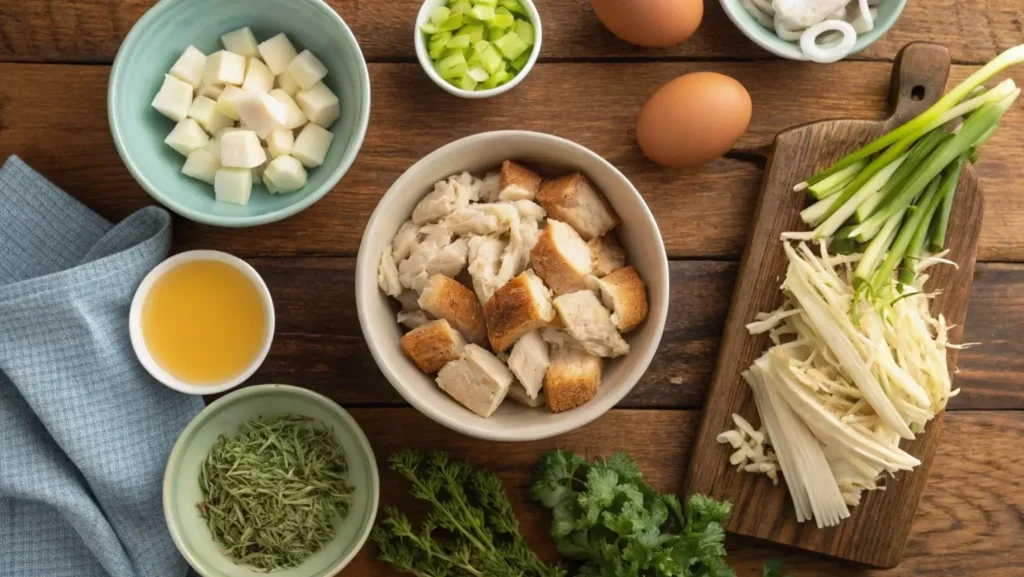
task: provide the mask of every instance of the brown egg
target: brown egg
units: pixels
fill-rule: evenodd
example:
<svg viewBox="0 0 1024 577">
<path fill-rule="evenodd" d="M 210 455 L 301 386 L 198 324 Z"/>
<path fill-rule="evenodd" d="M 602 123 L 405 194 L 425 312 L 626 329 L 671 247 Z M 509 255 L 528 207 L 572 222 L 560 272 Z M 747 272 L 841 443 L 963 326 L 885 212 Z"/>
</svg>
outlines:
<svg viewBox="0 0 1024 577">
<path fill-rule="evenodd" d="M 678 44 L 691 36 L 699 26 L 703 13 L 703 0 L 591 0 L 592 8 L 600 21 L 614 34 L 621 39 L 632 44 L 647 47 L 668 47 Z"/>
<path fill-rule="evenodd" d="M 637 119 L 636 134 L 638 144 L 646 156 L 656 163 L 672 167 L 691 167 L 703 164 L 727 152 L 748 127 L 751 117 L 752 104 L 749 94 L 739 82 L 728 76 L 711 72 L 697 72 L 678 77 L 658 88 L 643 106 Z"/>
</svg>

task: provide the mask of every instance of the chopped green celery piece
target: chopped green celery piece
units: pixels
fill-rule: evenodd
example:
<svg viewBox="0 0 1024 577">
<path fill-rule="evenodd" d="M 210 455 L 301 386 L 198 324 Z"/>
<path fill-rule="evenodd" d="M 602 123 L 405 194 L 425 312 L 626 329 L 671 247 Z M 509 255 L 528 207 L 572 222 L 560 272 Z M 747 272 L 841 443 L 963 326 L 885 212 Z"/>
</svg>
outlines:
<svg viewBox="0 0 1024 577">
<path fill-rule="evenodd" d="M 505 57 L 511 60 L 515 60 L 529 48 L 519 37 L 514 31 L 509 33 L 494 41 L 494 45 L 498 48 Z"/>
<path fill-rule="evenodd" d="M 527 12 L 524 7 L 519 0 L 498 0 L 501 6 L 514 13 L 518 13 L 524 16 L 528 16 Z"/>
<path fill-rule="evenodd" d="M 447 6 L 435 6 L 430 13 L 430 22 L 435 25 L 440 25 L 451 16 L 452 11 Z"/>
<path fill-rule="evenodd" d="M 493 27 L 504 29 L 511 29 L 515 23 L 514 17 L 510 14 L 495 14 L 489 24 Z"/>
<path fill-rule="evenodd" d="M 491 27 L 488 31 L 488 40 L 492 42 L 500 38 L 508 32 L 508 31 L 504 29 Z"/>
<path fill-rule="evenodd" d="M 478 82 L 484 82 L 489 78 L 489 74 L 484 68 L 480 67 L 471 67 L 467 74 L 469 76 Z"/>
<path fill-rule="evenodd" d="M 530 52 L 525 52 L 511 62 L 511 66 L 517 71 L 521 71 L 525 67 L 528 60 L 530 56 Z"/>
<path fill-rule="evenodd" d="M 483 66 L 490 74 L 494 74 L 499 70 L 499 66 L 503 63 L 502 57 L 498 50 L 492 45 L 486 48 L 480 55 L 480 59 Z"/>
<path fill-rule="evenodd" d="M 516 19 L 514 30 L 523 42 L 525 44 L 529 46 L 533 45 L 535 41 L 535 32 L 533 26 L 528 21 L 521 19 Z"/>
<path fill-rule="evenodd" d="M 441 46 L 435 48 L 429 49 L 428 54 L 431 59 L 432 60 L 436 61 L 444 55 L 445 51 L 445 47 Z"/>
<path fill-rule="evenodd" d="M 463 90 L 472 91 L 476 89 L 478 82 L 467 74 L 459 79 L 457 86 Z"/>
<path fill-rule="evenodd" d="M 430 35 L 434 34 L 438 32 L 438 26 L 432 23 L 428 22 L 422 25 L 420 29 L 423 33 Z"/>
<path fill-rule="evenodd" d="M 452 39 L 448 42 L 447 47 L 449 49 L 461 49 L 468 48 L 471 43 L 471 39 L 469 35 L 464 34 L 460 34 L 452 37 Z"/>
<path fill-rule="evenodd" d="M 464 15 L 460 13 L 456 13 L 445 20 L 438 28 L 441 31 L 452 31 L 456 30 L 462 26 L 464 21 Z"/>
<path fill-rule="evenodd" d="M 481 56 L 479 52 L 473 52 L 466 60 L 468 66 L 473 67 L 478 66 L 482 66 Z"/>
<path fill-rule="evenodd" d="M 508 72 L 503 70 L 493 74 L 483 83 L 484 88 L 490 89 L 501 85 L 507 82 L 510 78 Z"/>
<path fill-rule="evenodd" d="M 481 53 L 485 51 L 490 44 L 491 43 L 485 40 L 480 40 L 474 44 L 473 48 L 476 53 Z"/>
<path fill-rule="evenodd" d="M 459 48 L 452 48 L 448 47 L 441 55 L 441 59 L 443 59 L 457 54 L 461 54 L 465 57 L 471 53 L 467 49 Z"/>
<path fill-rule="evenodd" d="M 452 34 L 449 32 L 442 32 L 431 35 L 428 45 L 430 49 L 441 47 L 439 48 L 444 48 L 452 38 Z"/>
<path fill-rule="evenodd" d="M 485 5 L 477 5 L 472 7 L 470 14 L 475 19 L 485 22 L 491 22 L 495 15 L 494 7 Z"/>
<path fill-rule="evenodd" d="M 462 63 L 441 72 L 440 74 L 444 80 L 449 80 L 456 79 L 461 77 L 468 73 L 469 68 L 466 64 Z"/>
<path fill-rule="evenodd" d="M 469 14 L 472 8 L 472 5 L 469 0 L 455 0 L 450 3 L 450 8 L 452 13 Z"/>
<path fill-rule="evenodd" d="M 470 38 L 470 43 L 475 44 L 483 40 L 484 30 L 484 26 L 479 24 L 470 24 L 464 26 L 457 31 L 455 35 L 468 35 Z"/>
<path fill-rule="evenodd" d="M 439 68 L 443 71 L 446 71 L 451 69 L 458 65 L 466 65 L 465 55 L 460 51 L 459 52 L 442 58 L 438 63 Z"/>
<path fill-rule="evenodd" d="M 497 0 L 471 0 L 472 4 L 477 5 L 481 5 L 496 6 L 497 4 Z"/>
</svg>

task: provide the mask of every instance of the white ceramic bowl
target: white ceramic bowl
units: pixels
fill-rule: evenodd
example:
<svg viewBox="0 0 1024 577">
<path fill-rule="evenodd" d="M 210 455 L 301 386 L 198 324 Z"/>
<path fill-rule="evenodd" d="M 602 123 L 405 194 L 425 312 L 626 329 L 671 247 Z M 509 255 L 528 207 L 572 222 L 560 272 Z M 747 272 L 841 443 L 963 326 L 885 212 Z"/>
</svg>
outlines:
<svg viewBox="0 0 1024 577">
<path fill-rule="evenodd" d="M 230 254 L 218 251 L 206 250 L 194 250 L 175 255 L 163 261 L 147 274 L 134 295 L 129 314 L 129 329 L 133 348 L 141 364 L 153 377 L 170 388 L 187 394 L 204 395 L 220 393 L 236 387 L 250 377 L 264 361 L 270 349 L 275 329 L 275 317 L 272 299 L 266 284 L 253 267 L 244 261 Z M 164 274 L 179 265 L 198 260 L 212 260 L 229 264 L 241 272 L 253 283 L 260 295 L 268 320 L 268 328 L 264 343 L 258 355 L 244 372 L 235 377 L 220 383 L 197 385 L 179 379 L 168 372 L 154 359 L 148 350 L 143 334 L 142 323 L 142 313 L 143 305 L 154 283 Z"/>
<path fill-rule="evenodd" d="M 632 389 L 648 367 L 658 347 L 665 326 L 669 297 L 669 277 L 667 259 L 659 229 L 643 198 L 623 174 L 597 154 L 571 141 L 545 134 L 520 131 L 498 131 L 469 136 L 438 149 L 409 168 L 384 195 L 368 223 L 361 243 L 356 270 L 356 303 L 362 331 L 377 364 L 396 390 L 413 406 L 438 423 L 475 438 L 505 441 L 526 441 L 556 436 L 583 426 L 612 408 Z M 604 194 L 623 222 L 618 232 L 633 265 L 647 284 L 650 315 L 640 327 L 624 336 L 631 346 L 630 353 L 607 363 L 597 397 L 573 410 L 554 415 L 545 408 L 529 409 L 508 400 L 487 420 L 469 411 L 442 391 L 430 376 L 424 375 L 405 355 L 399 342 L 402 332 L 388 299 L 377 285 L 378 262 L 402 223 L 409 218 L 414 208 L 436 181 L 465 170 L 478 175 L 495 168 L 505 159 L 517 159 L 537 168 L 551 176 L 578 170 L 588 176 Z"/>
<path fill-rule="evenodd" d="M 431 10 L 436 6 L 447 5 L 447 0 L 425 0 L 417 15 L 414 32 L 414 40 L 415 50 L 419 61 L 426 74 L 441 88 L 451 94 L 465 98 L 486 98 L 502 94 L 519 84 L 531 71 L 540 54 L 542 41 L 542 23 L 536 7 L 532 0 L 519 0 L 527 12 L 535 32 L 535 43 L 531 48 L 532 52 L 524 68 L 510 81 L 503 85 L 488 90 L 470 91 L 464 90 L 453 85 L 446 81 L 438 74 L 428 53 L 428 48 L 423 34 L 420 29 L 422 25 L 428 22 Z"/>
</svg>

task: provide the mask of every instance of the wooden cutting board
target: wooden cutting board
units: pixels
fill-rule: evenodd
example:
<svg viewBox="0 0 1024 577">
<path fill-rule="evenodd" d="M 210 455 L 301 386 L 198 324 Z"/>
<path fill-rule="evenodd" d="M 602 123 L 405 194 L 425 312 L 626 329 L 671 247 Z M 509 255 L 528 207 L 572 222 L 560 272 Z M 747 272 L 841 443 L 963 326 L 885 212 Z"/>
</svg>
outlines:
<svg viewBox="0 0 1024 577">
<path fill-rule="evenodd" d="M 878 567 L 893 567 L 899 563 L 936 449 L 942 425 L 942 414 L 929 424 L 925 433 L 903 447 L 923 462 L 915 471 L 902 473 L 886 481 L 886 489 L 865 493 L 865 498 L 837 528 L 818 530 L 813 522 L 798 523 L 783 480 L 776 487 L 764 476 L 738 472 L 727 461 L 732 448 L 715 442 L 718 434 L 734 427 L 730 414 L 738 413 L 755 423 L 759 423 L 753 398 L 741 375 L 768 346 L 767 335 L 750 336 L 744 326 L 759 312 L 776 310 L 781 304 L 780 280 L 786 269 L 786 259 L 779 240 L 782 231 L 806 230 L 797 213 L 805 206 L 805 194 L 792 192 L 793 186 L 873 138 L 921 113 L 941 96 L 948 76 L 950 57 L 945 47 L 928 43 L 910 43 L 897 56 L 892 76 L 891 117 L 884 121 L 854 120 L 830 120 L 793 127 L 777 135 L 770 153 L 751 232 L 742 261 L 689 472 L 687 493 L 702 493 L 733 502 L 735 508 L 727 530 Z M 929 288 L 942 287 L 943 293 L 933 304 L 955 328 L 950 331 L 950 342 L 960 342 L 969 298 L 982 219 L 982 195 L 972 166 L 966 166 L 957 189 L 950 225 L 950 256 L 960 267 L 938 266 L 930 270 Z M 831 90 L 842 90 L 840 86 L 822 87 L 822 98 Z M 956 352 L 950 350 L 950 367 L 955 366 Z"/>
</svg>

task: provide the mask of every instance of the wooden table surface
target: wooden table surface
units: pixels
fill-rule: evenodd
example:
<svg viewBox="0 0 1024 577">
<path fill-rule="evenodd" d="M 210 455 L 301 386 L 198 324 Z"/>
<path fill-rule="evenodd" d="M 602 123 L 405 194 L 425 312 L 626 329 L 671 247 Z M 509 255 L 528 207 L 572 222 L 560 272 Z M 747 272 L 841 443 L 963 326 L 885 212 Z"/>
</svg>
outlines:
<svg viewBox="0 0 1024 577">
<path fill-rule="evenodd" d="M 840 64 L 816 65 L 777 60 L 748 41 L 729 23 L 716 1 L 707 0 L 703 25 L 690 40 L 673 49 L 645 50 L 618 41 L 597 22 L 586 0 L 537 0 L 545 30 L 542 58 L 528 78 L 508 95 L 485 101 L 456 100 L 431 84 L 416 62 L 410 37 L 418 0 L 328 0 L 355 31 L 369 63 L 373 105 L 366 140 L 354 166 L 331 194 L 298 216 L 276 224 L 245 230 L 213 228 L 175 218 L 176 249 L 218 248 L 247 258 L 264 276 L 277 304 L 277 336 L 268 361 L 251 382 L 285 382 L 324 392 L 352 412 L 367 433 L 379 459 L 402 447 L 439 448 L 493 468 L 506 482 L 531 544 L 552 558 L 548 513 L 529 502 L 527 489 L 539 453 L 558 446 L 592 457 L 618 450 L 634 454 L 652 485 L 663 491 L 680 491 L 764 164 L 766 150 L 775 132 L 794 124 L 832 117 L 883 118 L 892 57 L 903 44 L 916 40 L 940 41 L 950 49 L 954 62 L 950 82 L 957 82 L 1002 50 L 1024 41 L 1024 10 L 1020 0 L 911 1 L 892 31 L 870 48 Z M 432 423 L 402 401 L 374 365 L 358 327 L 353 292 L 354 258 L 365 223 L 380 196 L 409 165 L 445 143 L 481 131 L 517 128 L 554 133 L 590 147 L 622 170 L 642 192 L 660 224 L 671 262 L 672 298 L 663 344 L 648 373 L 619 407 L 580 431 L 543 442 L 497 445 L 469 439 Z M 1024 135 L 1024 105 L 1017 103 L 983 152 L 978 169 L 986 196 L 986 212 L 965 337 L 984 345 L 961 352 L 957 385 L 964 391 L 951 402 L 939 450 L 902 564 L 889 572 L 875 571 L 743 539 L 729 538 L 730 560 L 740 576 L 759 576 L 762 561 L 780 557 L 795 577 L 860 575 L 1005 577 L 1024 574 Z M 117 220 L 152 202 L 124 168 L 111 141 L 106 116 L 106 86 L 111 62 L 122 39 L 153 0 L 9 0 L 0 3 L 0 159 L 14 153 L 108 219 Z M 634 143 L 634 120 L 641 104 L 660 83 L 694 70 L 715 70 L 735 77 L 749 89 L 754 105 L 751 127 L 726 156 L 695 170 L 668 170 L 646 161 Z M 381 576 L 394 574 L 376 560 L 370 545 L 342 575 Z M 408 505 L 407 487 L 388 472 L 382 475 L 382 502 Z"/>
</svg>

